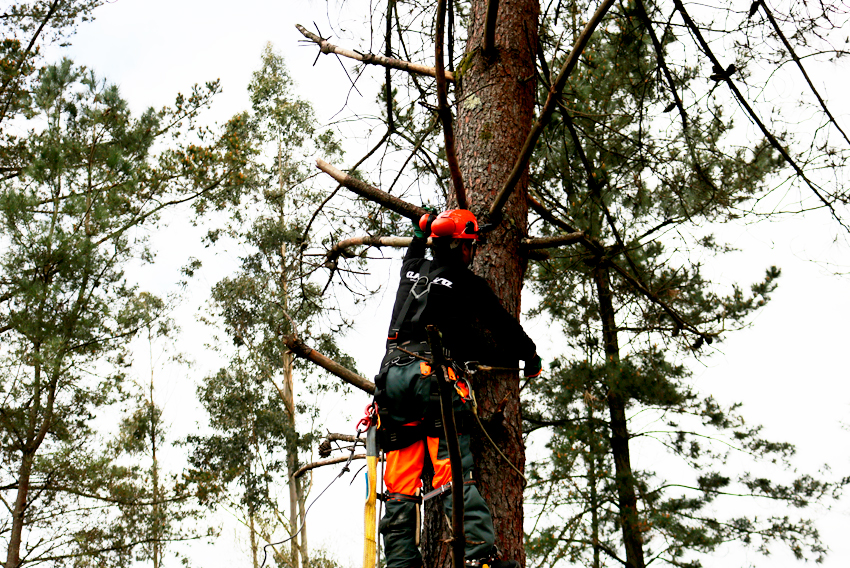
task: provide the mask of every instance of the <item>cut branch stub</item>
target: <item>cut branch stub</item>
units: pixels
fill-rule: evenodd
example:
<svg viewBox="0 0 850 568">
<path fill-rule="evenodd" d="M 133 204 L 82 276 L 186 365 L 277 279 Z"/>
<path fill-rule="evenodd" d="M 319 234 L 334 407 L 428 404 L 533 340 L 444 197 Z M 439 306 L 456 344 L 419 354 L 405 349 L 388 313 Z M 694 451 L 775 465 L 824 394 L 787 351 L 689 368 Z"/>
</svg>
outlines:
<svg viewBox="0 0 850 568">
<path fill-rule="evenodd" d="M 299 357 L 310 361 L 346 382 L 370 394 L 374 394 L 375 390 L 375 384 L 367 379 L 357 374 L 308 346 L 301 340 L 294 335 L 287 335 L 282 338 L 283 342 L 292 353 Z"/>
<path fill-rule="evenodd" d="M 527 167 L 537 141 L 551 118 L 569 76 L 577 63 L 580 56 L 596 28 L 615 0 L 604 0 L 586 25 L 561 69 L 558 77 L 550 88 L 544 107 L 536 121 L 532 130 L 527 138 L 511 172 L 496 197 L 489 210 L 489 216 L 494 222 L 500 218 L 501 210 Z"/>
<path fill-rule="evenodd" d="M 356 51 L 340 47 L 333 44 L 306 29 L 301 24 L 295 24 L 298 31 L 312 42 L 319 46 L 321 53 L 339 55 L 365 63 L 409 72 L 427 76 L 436 77 L 436 68 L 371 53 L 360 53 Z M 444 71 L 443 75 L 447 81 L 454 82 L 454 76 L 451 71 Z"/>
<path fill-rule="evenodd" d="M 317 167 L 332 177 L 339 183 L 358 195 L 367 199 L 416 222 L 424 215 L 429 213 L 425 208 L 418 207 L 403 200 L 380 190 L 366 183 L 351 176 L 320 159 L 317 159 Z"/>
<path fill-rule="evenodd" d="M 495 54 L 495 31 L 499 4 L 499 0 L 488 0 L 486 14 L 483 48 L 484 56 L 491 59 Z"/>
</svg>

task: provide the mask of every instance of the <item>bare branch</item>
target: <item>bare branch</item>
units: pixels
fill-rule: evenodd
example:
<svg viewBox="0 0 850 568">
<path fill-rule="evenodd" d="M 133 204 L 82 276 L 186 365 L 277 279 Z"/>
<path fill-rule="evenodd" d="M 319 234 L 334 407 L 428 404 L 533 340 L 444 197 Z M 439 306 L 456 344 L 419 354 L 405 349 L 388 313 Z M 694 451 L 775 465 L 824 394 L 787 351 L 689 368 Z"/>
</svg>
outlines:
<svg viewBox="0 0 850 568">
<path fill-rule="evenodd" d="M 348 461 L 349 457 L 347 456 L 341 456 L 343 457 L 330 458 L 316 461 L 305 465 L 300 468 L 293 474 L 292 478 L 298 478 L 302 476 L 307 472 L 313 469 L 329 465 L 331 465 Z M 365 459 L 366 455 L 364 454 L 356 454 L 351 456 L 351 460 L 356 460 Z"/>
<path fill-rule="evenodd" d="M 772 13 L 763 0 L 757 0 L 774 29 L 781 40 L 804 77 L 807 83 L 819 102 L 822 108 L 830 120 L 842 135 L 849 145 L 850 139 L 844 131 L 839 125 L 827 107 L 826 104 L 810 79 L 808 74 L 787 38 L 780 29 Z"/>
<path fill-rule="evenodd" d="M 468 209 L 465 189 L 458 160 L 452 123 L 453 119 L 447 98 L 447 86 L 444 78 L 444 64 L 443 57 L 446 5 L 447 0 L 438 0 L 435 39 L 436 84 L 437 88 L 438 105 L 437 112 L 442 123 L 445 143 L 446 156 L 458 205 L 462 209 Z"/>
<path fill-rule="evenodd" d="M 826 198 L 815 184 L 809 179 L 801 168 L 777 139 L 767 128 L 749 104 L 731 78 L 731 72 L 724 70 L 719 61 L 704 38 L 699 28 L 689 15 L 681 0 L 674 0 L 674 5 L 682 17 L 686 25 L 693 33 L 703 51 L 712 63 L 719 80 L 725 81 L 741 106 L 771 144 L 794 170 L 799 178 L 803 180 L 816 196 L 829 210 L 832 216 L 846 231 L 850 232 L 850 228 L 840 217 L 832 204 Z"/>
<path fill-rule="evenodd" d="M 483 52 L 484 56 L 489 58 L 495 55 L 495 30 L 499 5 L 499 0 L 488 0 L 485 23 L 484 33 Z"/>
<path fill-rule="evenodd" d="M 321 53 L 328 54 L 333 53 L 368 64 L 377 65 L 423 75 L 435 77 L 437 72 L 434 68 L 418 64 L 387 57 L 381 55 L 368 53 L 364 54 L 334 45 L 317 35 L 311 32 L 298 23 L 296 27 L 300 33 L 319 46 Z M 454 74 L 450 72 L 444 72 L 445 80 L 454 82 Z"/>
<path fill-rule="evenodd" d="M 591 18 L 578 38 L 570 54 L 564 63 L 557 78 L 550 88 L 548 96 L 540 115 L 535 122 L 534 126 L 526 140 L 512 171 L 497 195 L 489 211 L 490 218 L 496 219 L 500 216 L 501 210 L 527 167 L 537 141 L 551 118 L 569 76 L 577 63 L 580 56 L 596 28 L 615 0 L 604 0 Z"/>
<path fill-rule="evenodd" d="M 341 171 L 323 160 L 317 158 L 317 167 L 332 177 L 339 183 L 358 195 L 383 206 L 401 215 L 414 221 L 418 221 L 422 216 L 428 213 L 425 209 L 418 207 L 378 189 Z"/>
<path fill-rule="evenodd" d="M 357 374 L 306 345 L 304 342 L 293 335 L 287 335 L 282 338 L 283 342 L 291 352 L 297 356 L 310 361 L 346 382 L 370 394 L 374 394 L 375 388 L 375 384 L 367 379 Z"/>
<path fill-rule="evenodd" d="M 366 246 L 378 248 L 384 247 L 403 248 L 408 247 L 412 241 L 412 237 L 391 237 L 369 236 L 362 236 L 360 237 L 354 237 L 340 241 L 329 250 L 326 255 L 325 267 L 333 270 L 337 268 L 336 264 L 340 256 L 347 258 L 351 258 L 355 255 L 349 251 L 350 248 L 358 246 Z M 428 246 L 432 245 L 430 237 L 427 242 Z"/>
<path fill-rule="evenodd" d="M 712 190 L 714 194 L 720 193 L 700 163 L 692 140 L 688 132 L 688 117 L 682 101 L 677 92 L 676 85 L 663 54 L 663 48 L 655 32 L 648 14 L 642 0 L 638 0 L 636 4 L 638 12 L 651 39 L 656 55 L 657 61 L 667 81 L 669 89 L 680 116 L 683 128 L 682 133 L 692 159 L 693 166 L 697 174 Z"/>
</svg>

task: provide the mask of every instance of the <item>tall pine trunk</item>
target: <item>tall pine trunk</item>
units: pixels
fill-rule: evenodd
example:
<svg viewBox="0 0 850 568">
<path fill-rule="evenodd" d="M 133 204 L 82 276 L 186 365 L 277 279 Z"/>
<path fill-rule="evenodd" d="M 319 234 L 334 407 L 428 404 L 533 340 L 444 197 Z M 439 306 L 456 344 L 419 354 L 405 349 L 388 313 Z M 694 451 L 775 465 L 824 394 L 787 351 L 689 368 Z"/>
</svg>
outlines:
<svg viewBox="0 0 850 568">
<path fill-rule="evenodd" d="M 530 130 L 533 121 L 535 76 L 534 58 L 538 39 L 538 0 L 504 0 L 500 3 L 495 31 L 495 53 L 489 58 L 482 53 L 487 0 L 471 0 L 465 66 L 455 99 L 459 104 L 454 108 L 458 158 L 470 208 L 481 219 L 508 175 Z M 520 296 L 527 263 L 520 250 L 520 242 L 527 230 L 527 173 L 522 178 L 504 209 L 504 219 L 488 237 L 488 244 L 480 250 L 473 266 L 475 272 L 485 278 L 508 311 L 516 316 L 520 316 Z M 491 510 L 495 526 L 497 543 L 506 557 L 525 563 L 523 536 L 523 480 L 499 455 L 478 429 L 474 427 L 472 448 L 476 465 L 476 482 Z M 479 379 L 475 385 L 481 416 L 486 419 L 503 408 L 488 424 L 491 436 L 510 461 L 519 469 L 524 469 L 524 452 L 517 375 L 513 373 Z M 435 521 L 429 514 L 423 546 L 426 566 L 445 566 L 450 556 L 439 554 Z"/>
</svg>

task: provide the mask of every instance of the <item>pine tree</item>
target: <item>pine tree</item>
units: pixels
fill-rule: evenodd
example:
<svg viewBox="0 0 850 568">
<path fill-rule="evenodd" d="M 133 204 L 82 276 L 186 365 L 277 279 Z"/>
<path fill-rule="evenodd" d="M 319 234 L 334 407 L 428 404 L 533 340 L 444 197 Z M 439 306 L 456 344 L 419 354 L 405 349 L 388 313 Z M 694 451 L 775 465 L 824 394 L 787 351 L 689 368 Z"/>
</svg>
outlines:
<svg viewBox="0 0 850 568">
<path fill-rule="evenodd" d="M 219 88 L 215 83 L 195 88 L 190 96 L 178 96 L 174 106 L 133 117 L 116 87 L 98 79 L 93 73 L 66 60 L 34 70 L 32 88 L 20 90 L 10 106 L 16 114 L 15 130 L 3 123 L 6 146 L 2 158 L 10 173 L 0 182 L 0 242 L 0 292 L 2 414 L 3 492 L 12 512 L 4 528 L 8 531 L 6 567 L 44 562 L 89 561 L 107 565 L 126 565 L 140 535 L 123 530 L 118 509 L 135 500 L 131 469 L 116 463 L 92 423 L 97 415 L 126 400 L 127 341 L 157 315 L 132 284 L 127 282 L 124 271 L 129 262 L 152 260 L 143 228 L 154 228 L 159 215 L 167 208 L 193 202 L 198 211 L 222 206 L 241 190 L 245 158 L 240 133 L 247 126 L 237 120 L 228 123 L 222 136 L 196 126 L 195 119 Z"/>
<path fill-rule="evenodd" d="M 841 183 L 818 183 L 817 170 L 823 166 L 841 176 L 835 156 L 846 156 L 847 148 L 835 144 L 837 125 L 822 100 L 811 132 L 793 138 L 780 112 L 758 104 L 758 92 L 772 77 L 747 90 L 752 69 L 764 61 L 777 68 L 800 59 L 785 46 L 772 51 L 786 36 L 770 25 L 766 3 L 754 2 L 747 18 L 727 2 L 709 11 L 675 0 L 671 3 L 501 2 L 389 1 L 381 12 L 373 12 L 363 45 L 383 44 L 382 55 L 337 45 L 303 27 L 298 29 L 326 53 L 336 53 L 370 65 L 382 65 L 381 122 L 387 133 L 366 154 L 367 159 L 385 148 L 405 151 L 398 163 L 413 163 L 417 177 L 406 186 L 380 168 L 346 173 L 320 161 L 319 167 L 359 196 L 381 205 L 370 207 L 369 239 L 349 239 L 330 249 L 327 258 L 336 260 L 342 246 L 384 244 L 374 233 L 398 231 L 400 216 L 416 221 L 425 202 L 470 208 L 488 228 L 488 245 L 480 251 L 473 268 L 489 282 L 508 310 L 518 315 L 521 289 L 529 260 L 539 260 L 555 249 L 546 291 L 549 309 L 561 319 L 559 299 L 577 280 L 589 287 L 578 302 L 596 324 L 596 359 L 587 363 L 606 383 L 614 473 L 621 550 L 613 551 L 627 567 L 644 566 L 639 483 L 630 467 L 627 410 L 631 401 L 665 394 L 633 392 L 624 365 L 642 366 L 621 356 L 622 309 L 640 308 L 641 332 L 663 346 L 660 353 L 644 350 L 648 365 L 655 360 L 671 369 L 655 376 L 686 377 L 675 356 L 720 338 L 726 321 L 741 323 L 769 294 L 779 273 L 771 268 L 749 296 L 736 288 L 727 297 L 707 289 L 697 263 L 678 271 L 666 268 L 669 256 L 695 254 L 701 246 L 714 253 L 719 247 L 695 229 L 678 241 L 658 238 L 665 229 L 736 218 L 758 209 L 789 173 L 795 199 L 825 210 L 843 232 L 846 194 Z M 507 556 L 523 561 L 521 479 L 478 432 L 473 444 L 477 467 L 476 482 L 493 509 L 498 539 Z M 484 376 L 478 386 L 479 408 L 506 460 L 522 469 L 524 456 L 518 382 L 515 376 Z M 842 9 L 828 3 L 807 14 L 790 7 L 777 17 L 801 42 L 812 41 L 832 55 L 841 53 L 822 39 Z M 436 509 L 426 518 L 426 563 L 440 567 L 448 562 L 440 541 L 443 521 Z M 755 124 L 757 135 L 733 127 L 732 117 Z M 595 427 L 587 442 L 602 450 L 603 430 Z M 589 460 L 594 479 L 606 466 L 598 460 Z M 730 25 L 708 26 L 720 13 Z M 605 520 L 598 515 L 592 523 L 598 532 Z M 595 501 L 603 486 L 591 483 Z M 805 209 L 783 201 L 780 208 Z"/>
<path fill-rule="evenodd" d="M 765 463 L 785 463 L 794 451 L 788 444 L 767 442 L 734 408 L 725 408 L 695 389 L 682 359 L 699 353 L 704 343 L 722 340 L 767 302 L 781 272 L 768 266 L 764 280 L 753 284 L 749 295 L 736 285 L 727 296 L 703 276 L 703 265 L 724 250 L 707 231 L 711 223 L 733 216 L 737 207 L 761 192 L 782 163 L 766 139 L 732 153 L 724 150 L 732 124 L 716 106 L 709 121 L 691 118 L 686 131 L 671 130 L 661 111 L 668 103 L 665 77 L 658 72 L 652 40 L 643 25 L 639 5 L 632 3 L 611 10 L 607 26 L 584 49 L 589 64 L 564 91 L 564 102 L 541 138 L 539 158 L 531 165 L 532 191 L 541 203 L 558 210 L 570 225 L 592 243 L 593 249 L 565 251 L 538 265 L 532 285 L 543 301 L 533 311 L 549 316 L 564 329 L 565 349 L 550 380 L 529 384 L 525 415 L 531 430 L 551 429 L 550 457 L 530 468 L 535 481 L 530 500 L 539 507 L 538 531 L 527 543 L 536 565 L 555 565 L 563 559 L 599 567 L 609 561 L 643 567 L 652 559 L 675 565 L 699 566 L 699 556 L 731 540 L 754 544 L 764 552 L 772 542 L 783 541 L 799 556 L 818 557 L 825 551 L 811 522 L 783 517 L 732 516 L 713 508 L 719 496 L 735 494 L 783 501 L 794 508 L 804 506 L 836 486 L 809 476 L 766 483 L 747 471 L 732 472 L 723 467 L 733 450 Z M 691 468 L 683 481 L 672 481 L 673 472 L 639 470 L 630 458 L 641 434 L 656 441 Z M 687 67 L 678 74 L 676 90 L 688 91 L 697 74 Z M 685 325 L 701 331 L 697 338 L 682 339 Z"/>
</svg>

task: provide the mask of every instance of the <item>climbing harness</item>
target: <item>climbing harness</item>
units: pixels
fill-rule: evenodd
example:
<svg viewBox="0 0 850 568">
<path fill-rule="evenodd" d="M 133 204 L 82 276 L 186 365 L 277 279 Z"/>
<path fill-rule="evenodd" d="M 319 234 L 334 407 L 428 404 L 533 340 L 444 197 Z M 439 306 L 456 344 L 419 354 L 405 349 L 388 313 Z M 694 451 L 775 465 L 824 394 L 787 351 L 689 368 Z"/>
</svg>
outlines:
<svg viewBox="0 0 850 568">
<path fill-rule="evenodd" d="M 427 297 L 432 285 L 450 267 L 444 266 L 430 272 L 431 261 L 425 260 L 419 268 L 420 272 L 414 273 L 408 272 L 407 277 L 414 281 L 413 285 L 406 298 L 404 303 L 388 333 L 388 341 L 396 340 L 409 311 L 415 306 L 413 314 L 409 321 L 414 326 L 418 324 L 427 306 Z"/>
</svg>

